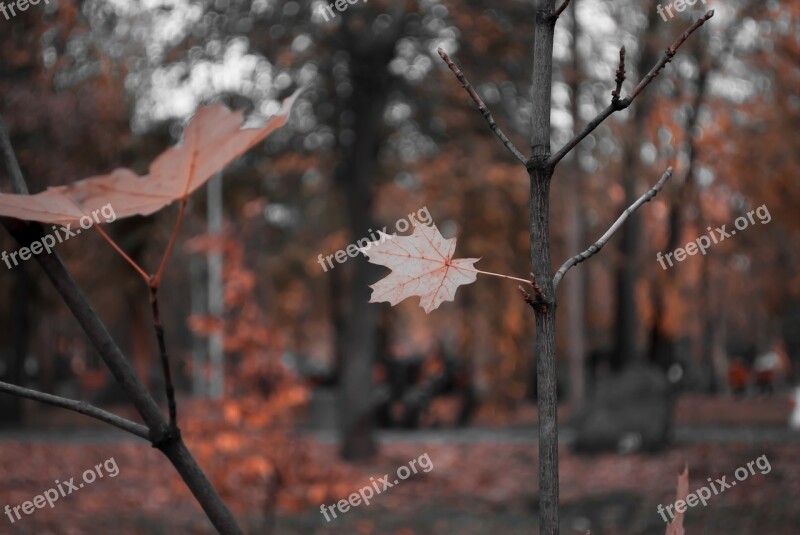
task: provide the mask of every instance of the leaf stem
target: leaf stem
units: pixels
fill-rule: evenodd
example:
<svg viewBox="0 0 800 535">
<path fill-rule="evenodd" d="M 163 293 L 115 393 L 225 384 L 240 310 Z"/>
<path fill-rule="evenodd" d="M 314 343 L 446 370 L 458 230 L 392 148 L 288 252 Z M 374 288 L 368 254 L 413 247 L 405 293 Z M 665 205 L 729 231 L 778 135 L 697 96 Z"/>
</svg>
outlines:
<svg viewBox="0 0 800 535">
<path fill-rule="evenodd" d="M 190 187 L 195 171 L 196 160 L 198 151 L 195 147 L 192 152 L 187 171 L 187 180 L 183 195 L 180 202 L 179 210 L 170 240 L 157 272 L 150 282 L 151 286 L 157 289 L 160 285 L 161 279 L 167 263 L 177 239 L 180 228 L 184 218 L 188 197 Z M 194 145 L 194 137 L 191 138 L 192 145 Z"/>
<path fill-rule="evenodd" d="M 478 273 L 497 277 L 506 279 L 513 280 L 525 283 L 528 285 L 532 284 L 530 280 L 522 279 L 511 276 L 500 274 L 474 269 L 470 270 Z M 466 270 L 468 269 L 462 268 Z"/>
<path fill-rule="evenodd" d="M 119 254 L 130 264 L 145 281 L 145 282 L 149 284 L 150 276 L 132 259 L 120 247 L 106 232 L 102 230 L 101 226 L 98 224 L 93 226 L 101 235 L 115 250 Z"/>
</svg>

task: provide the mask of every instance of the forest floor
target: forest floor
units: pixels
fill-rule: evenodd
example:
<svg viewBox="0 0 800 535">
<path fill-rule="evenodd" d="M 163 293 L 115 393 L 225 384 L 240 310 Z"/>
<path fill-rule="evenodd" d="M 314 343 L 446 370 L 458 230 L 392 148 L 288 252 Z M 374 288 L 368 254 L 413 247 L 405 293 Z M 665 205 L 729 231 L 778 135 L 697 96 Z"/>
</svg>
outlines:
<svg viewBox="0 0 800 535">
<path fill-rule="evenodd" d="M 245 436 L 221 430 L 212 435 L 188 432 L 186 441 L 249 533 L 280 535 L 528 534 L 537 532 L 537 447 L 532 429 L 510 421 L 503 429 L 429 430 L 407 434 L 382 433 L 381 453 L 373 462 L 351 466 L 337 459 L 336 444 L 324 436 L 295 435 Z M 719 412 L 718 400 L 691 399 L 691 411 L 679 407 L 676 443 L 663 453 L 647 454 L 578 456 L 569 450 L 569 431 L 560 452 L 561 533 L 570 534 L 661 534 L 665 528 L 656 506 L 673 503 L 678 471 L 688 463 L 691 491 L 723 476 L 731 483 L 736 469 L 765 455 L 770 469 L 755 468 L 755 473 L 686 513 L 686 534 L 738 534 L 793 535 L 800 525 L 800 434 L 789 432 L 772 413 L 783 410 L 778 400 L 727 401 L 726 414 L 704 421 L 699 415 Z M 19 505 L 72 476 L 79 482 L 84 471 L 112 457 L 119 468 L 118 477 L 100 479 L 57 501 L 52 509 L 46 506 L 12 524 L 5 515 L 0 518 L 0 534 L 213 534 L 202 512 L 159 452 L 116 431 L 75 433 L 29 430 L 21 433 L 0 433 L 0 507 Z M 421 471 L 373 498 L 369 506 L 359 505 L 327 523 L 319 507 L 345 498 L 388 473 L 393 479 L 398 467 L 427 454 L 433 468 L 428 472 Z"/>
</svg>

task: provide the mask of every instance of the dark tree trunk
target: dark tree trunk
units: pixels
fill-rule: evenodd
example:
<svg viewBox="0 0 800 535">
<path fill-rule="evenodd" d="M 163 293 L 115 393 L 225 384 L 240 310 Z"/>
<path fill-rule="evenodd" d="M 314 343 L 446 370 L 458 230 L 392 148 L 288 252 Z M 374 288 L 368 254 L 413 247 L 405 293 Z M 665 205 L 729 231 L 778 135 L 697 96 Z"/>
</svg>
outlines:
<svg viewBox="0 0 800 535">
<path fill-rule="evenodd" d="M 388 65 L 394 54 L 397 35 L 395 30 L 377 37 L 367 32 L 356 35 L 348 27 L 347 20 L 342 25 L 343 42 L 350 58 L 349 62 L 352 91 L 345 103 L 345 109 L 353 121 L 351 128 L 355 136 L 353 143 L 346 149 L 344 159 L 337 172 L 337 179 L 347 200 L 350 236 L 353 241 L 369 236 L 369 231 L 377 228 L 372 212 L 378 152 L 383 138 L 383 114 L 392 84 L 392 78 L 388 70 Z M 341 454 L 346 460 L 368 459 L 378 451 L 373 435 L 374 415 L 372 368 L 375 358 L 377 324 L 375 305 L 369 303 L 372 289 L 368 285 L 378 279 L 379 271 L 365 259 L 358 257 L 347 265 L 353 275 L 350 306 L 343 334 L 343 349 L 341 376 L 341 413 L 340 423 L 342 438 Z"/>
<path fill-rule="evenodd" d="M 530 183 L 530 236 L 532 272 L 543 293 L 543 306 L 535 307 L 536 335 L 537 401 L 539 413 L 539 533 L 543 535 L 555 535 L 559 531 L 558 508 L 559 495 L 557 397 L 555 302 L 550 246 L 549 211 L 549 197 L 553 168 L 547 164 L 551 154 L 550 136 L 551 132 L 550 116 L 551 102 L 553 45 L 555 22 L 553 16 L 555 0 L 537 0 L 535 8 L 535 30 L 533 50 L 531 145 L 532 155 L 528 166 Z"/>
</svg>

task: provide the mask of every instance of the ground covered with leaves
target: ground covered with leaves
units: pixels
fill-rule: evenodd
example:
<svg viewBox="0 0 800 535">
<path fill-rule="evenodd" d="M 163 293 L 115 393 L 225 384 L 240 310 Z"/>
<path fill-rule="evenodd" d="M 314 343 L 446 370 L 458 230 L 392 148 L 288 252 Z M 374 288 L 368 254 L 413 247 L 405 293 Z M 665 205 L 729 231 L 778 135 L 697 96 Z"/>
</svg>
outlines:
<svg viewBox="0 0 800 535">
<path fill-rule="evenodd" d="M 488 443 L 461 444 L 404 442 L 385 444 L 377 461 L 356 467 L 338 461 L 334 445 L 306 438 L 289 441 L 270 434 L 249 437 L 229 432 L 210 442 L 189 436 L 189 443 L 225 499 L 247 526 L 248 533 L 270 534 L 505 534 L 530 533 L 537 524 L 536 509 L 537 450 L 536 445 Z M 765 454 L 772 469 L 766 474 L 757 473 L 687 513 L 687 534 L 793 534 L 800 523 L 800 450 L 796 444 L 768 445 L 716 444 L 679 446 L 661 454 L 577 456 L 564 447 L 561 452 L 562 533 L 625 534 L 662 534 L 665 527 L 655 507 L 673 502 L 677 475 L 685 461 L 690 467 L 690 491 L 725 474 L 730 482 L 735 469 Z M 55 480 L 79 479 L 83 471 L 113 456 L 119 468 L 118 477 L 101 479 L 56 502 L 55 507 L 40 509 L 12 525 L 5 516 L 0 524 L 0 533 L 45 534 L 119 533 L 126 534 L 214 533 L 203 514 L 160 453 L 145 444 L 128 442 L 97 444 L 21 443 L 1 442 L 0 471 L 4 477 L 3 503 L 17 505 L 52 487 Z M 397 468 L 427 452 L 434 468 L 427 473 L 420 472 L 377 496 L 368 507 L 361 505 L 327 523 L 318 509 L 322 503 L 333 504 L 387 473 L 393 478 Z M 270 459 L 282 458 L 286 464 L 277 467 Z"/>
</svg>

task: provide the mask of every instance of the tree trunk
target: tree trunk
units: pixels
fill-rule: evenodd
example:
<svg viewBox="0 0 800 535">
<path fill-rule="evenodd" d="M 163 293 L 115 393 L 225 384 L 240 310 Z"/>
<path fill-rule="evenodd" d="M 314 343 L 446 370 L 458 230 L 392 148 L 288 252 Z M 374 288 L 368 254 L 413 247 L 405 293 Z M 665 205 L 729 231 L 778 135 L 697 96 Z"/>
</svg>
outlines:
<svg viewBox="0 0 800 535">
<path fill-rule="evenodd" d="M 537 0 L 535 8 L 535 30 L 533 50 L 531 142 L 532 156 L 528 165 L 530 182 L 530 235 L 532 272 L 544 295 L 543 305 L 535 308 L 536 326 L 537 397 L 539 416 L 539 534 L 544 535 L 556 535 L 559 530 L 558 507 L 559 492 L 557 406 L 556 383 L 557 376 L 556 353 L 555 301 L 550 246 L 549 213 L 549 194 L 553 168 L 547 164 L 551 151 L 550 141 L 551 127 L 550 122 L 554 25 L 554 0 Z"/>
<path fill-rule="evenodd" d="M 583 404 L 585 392 L 584 361 L 586 352 L 585 337 L 586 271 L 588 266 L 584 265 L 575 269 L 565 284 L 567 324 L 567 349 L 569 365 L 570 389 L 570 403 L 577 411 Z M 567 251 L 578 251 L 585 245 L 584 240 L 585 231 L 583 197 L 581 186 L 582 175 L 579 158 L 579 147 L 575 147 L 568 179 L 569 183 L 568 189 L 570 196 L 564 207 L 565 245 Z M 578 108 L 580 62 L 578 58 L 577 40 L 580 34 L 580 27 L 577 21 L 578 0 L 572 0 L 571 6 L 572 60 L 571 71 L 568 76 L 568 82 L 572 96 L 570 109 L 573 120 L 573 135 L 579 132 L 581 123 Z"/>
<path fill-rule="evenodd" d="M 539 454 L 540 534 L 558 534 L 558 498 L 559 492 L 557 398 L 556 386 L 557 382 L 555 303 L 549 241 L 549 192 L 552 169 L 534 170 L 530 171 L 531 189 L 531 224 L 532 270 L 549 304 L 535 309 L 536 329 L 537 400 L 539 418 Z"/>
<path fill-rule="evenodd" d="M 615 276 L 617 303 L 614 338 L 615 345 L 610 364 L 612 370 L 619 371 L 639 357 L 638 335 L 640 329 L 636 301 L 636 285 L 639 278 L 639 267 L 636 262 L 641 246 L 641 216 L 635 211 L 621 230 L 622 235 L 619 244 L 618 263 Z M 642 133 L 652 106 L 651 101 L 644 98 L 628 111 L 633 115 L 631 127 L 625 143 L 621 181 L 625 192 L 623 206 L 629 206 L 638 198 L 639 154 Z M 640 40 L 642 49 L 637 62 L 636 73 L 641 78 L 657 60 L 657 54 L 652 42 L 660 20 L 656 10 L 657 0 L 650 0 L 644 7 L 647 18 L 647 25 Z"/>
<path fill-rule="evenodd" d="M 342 34 L 349 57 L 352 91 L 345 101 L 345 108 L 355 120 L 351 127 L 355 137 L 337 171 L 337 181 L 343 189 L 349 213 L 350 238 L 354 241 L 369 236 L 369 231 L 377 229 L 372 214 L 374 180 L 376 173 L 378 151 L 384 136 L 382 131 L 383 115 L 392 81 L 388 65 L 394 54 L 397 35 L 394 31 L 378 37 L 352 34 L 347 21 L 342 23 Z M 356 258 L 347 266 L 353 273 L 350 305 L 347 324 L 344 329 L 344 351 L 341 374 L 341 389 L 340 422 L 342 439 L 341 456 L 349 460 L 362 460 L 372 457 L 378 450 L 373 436 L 374 418 L 372 369 L 376 347 L 376 314 L 369 302 L 372 289 L 367 285 L 378 278 L 378 269 L 363 258 Z"/>
</svg>

